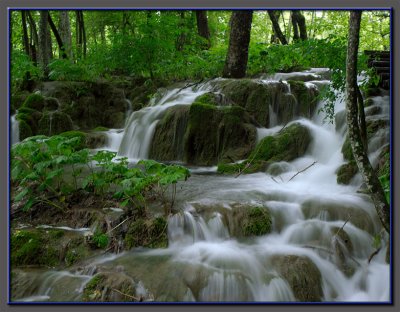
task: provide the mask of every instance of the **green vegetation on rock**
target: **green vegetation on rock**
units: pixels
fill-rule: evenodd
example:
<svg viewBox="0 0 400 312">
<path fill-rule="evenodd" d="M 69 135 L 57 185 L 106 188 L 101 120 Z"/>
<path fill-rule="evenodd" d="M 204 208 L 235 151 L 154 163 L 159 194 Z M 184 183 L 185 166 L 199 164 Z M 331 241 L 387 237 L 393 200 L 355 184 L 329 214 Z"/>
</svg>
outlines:
<svg viewBox="0 0 400 312">
<path fill-rule="evenodd" d="M 247 214 L 247 218 L 243 219 L 243 232 L 244 236 L 258 236 L 267 234 L 271 232 L 271 228 L 272 222 L 270 212 L 266 208 L 262 207 L 252 207 Z"/>
<path fill-rule="evenodd" d="M 125 245 L 127 249 L 143 246 L 143 247 L 156 248 L 165 248 L 168 246 L 167 227 L 167 222 L 165 218 L 161 217 L 156 218 L 138 219 L 131 223 L 129 226 L 128 232 L 125 236 Z"/>
<path fill-rule="evenodd" d="M 26 99 L 22 106 L 26 108 L 28 108 L 33 109 L 38 111 L 42 111 L 45 106 L 45 100 L 43 96 L 39 94 L 34 93 L 29 96 Z"/>
<path fill-rule="evenodd" d="M 350 161 L 350 162 L 343 165 L 338 169 L 337 174 L 337 183 L 340 184 L 348 185 L 352 179 L 358 171 L 358 168 L 356 163 L 354 162 L 356 161 Z"/>
</svg>

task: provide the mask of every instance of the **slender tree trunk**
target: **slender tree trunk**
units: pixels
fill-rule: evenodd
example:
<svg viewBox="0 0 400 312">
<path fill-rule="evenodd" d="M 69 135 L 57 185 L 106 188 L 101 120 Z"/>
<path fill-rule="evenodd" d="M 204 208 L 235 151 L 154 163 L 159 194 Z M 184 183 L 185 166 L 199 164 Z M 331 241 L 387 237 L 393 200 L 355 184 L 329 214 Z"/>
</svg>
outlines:
<svg viewBox="0 0 400 312">
<path fill-rule="evenodd" d="M 295 11 L 292 11 L 292 17 L 291 15 L 292 20 L 293 30 L 293 41 L 298 41 L 300 37 L 299 38 L 299 33 L 298 24 L 296 18 Z"/>
<path fill-rule="evenodd" d="M 60 13 L 59 28 L 59 32 L 64 46 L 65 54 L 66 52 L 68 58 L 71 60 L 73 59 L 72 46 L 71 27 L 70 25 L 69 12 L 65 10 L 58 12 Z"/>
<path fill-rule="evenodd" d="M 351 11 L 349 22 L 349 31 L 347 57 L 346 70 L 346 97 L 347 123 L 349 135 L 354 157 L 356 161 L 359 170 L 362 175 L 375 207 L 381 222 L 386 231 L 390 234 L 390 208 L 386 200 L 384 192 L 379 180 L 376 175 L 369 161 L 368 156 L 363 145 L 361 137 L 358 119 L 357 94 L 357 57 L 359 42 L 359 36 L 361 16 L 362 11 Z"/>
<path fill-rule="evenodd" d="M 297 29 L 297 25 L 300 32 L 300 38 L 302 40 L 307 40 L 307 31 L 306 27 L 305 18 L 303 14 L 301 14 L 301 12 L 297 10 L 293 10 L 292 13 L 292 21 L 294 31 L 296 27 L 296 31 Z M 294 40 L 295 40 L 299 39 L 299 36 L 297 31 L 297 35 L 295 32 L 294 35 Z"/>
<path fill-rule="evenodd" d="M 30 56 L 31 56 L 29 42 L 27 27 L 26 12 L 27 11 L 21 10 L 22 27 L 23 33 L 23 43 L 24 49 L 27 55 Z"/>
<path fill-rule="evenodd" d="M 49 11 L 48 17 L 48 21 L 51 29 L 53 33 L 59 47 L 60 54 L 62 58 L 66 59 L 67 57 L 67 53 L 66 55 L 64 44 L 60 35 L 51 17 L 51 15 Z"/>
<path fill-rule="evenodd" d="M 87 44 L 86 31 L 84 22 L 84 18 L 83 11 L 80 11 L 81 17 L 80 21 L 81 23 L 81 28 L 83 44 L 83 54 L 84 58 L 86 58 L 87 50 Z"/>
<path fill-rule="evenodd" d="M 34 64 L 38 64 L 38 59 L 37 52 L 39 48 L 39 42 L 37 29 L 36 24 L 30 12 L 31 11 L 26 11 L 30 27 L 31 33 L 31 38 L 33 41 L 33 45 L 32 43 L 30 47 L 31 55 L 31 59 L 33 60 Z"/>
<path fill-rule="evenodd" d="M 208 26 L 207 11 L 203 10 L 197 10 L 196 13 L 197 28 L 199 36 L 203 37 L 206 41 L 206 44 L 204 44 L 203 48 L 208 50 L 211 46 L 210 35 L 209 27 Z"/>
<path fill-rule="evenodd" d="M 47 79 L 48 77 L 49 71 L 48 66 L 50 59 L 49 54 L 50 56 L 51 50 L 49 45 L 48 34 L 49 36 L 48 23 L 48 14 L 49 14 L 47 10 L 41 10 L 40 12 L 39 35 L 39 63 L 42 69 L 44 74 L 44 78 Z"/>
<path fill-rule="evenodd" d="M 82 57 L 82 55 L 85 59 L 86 55 L 86 35 L 84 23 L 83 12 L 80 10 L 76 10 L 76 38 L 77 54 L 78 58 Z"/>
<path fill-rule="evenodd" d="M 185 21 L 185 13 L 184 11 L 180 11 L 180 20 L 179 22 L 180 34 L 179 34 L 177 39 L 176 40 L 176 49 L 177 51 L 181 51 L 183 50 L 186 39 L 187 34 L 186 36 Z"/>
<path fill-rule="evenodd" d="M 250 36 L 252 19 L 253 11 L 233 11 L 230 22 L 231 27 L 230 31 L 229 46 L 223 71 L 223 77 L 232 78 L 241 78 L 245 76 L 248 58 L 248 49 L 250 40 Z"/>
<path fill-rule="evenodd" d="M 273 26 L 274 32 L 274 33 L 278 38 L 282 45 L 287 45 L 288 43 L 286 39 L 286 38 L 282 32 L 279 25 L 277 16 L 275 15 L 275 11 L 273 10 L 268 10 L 268 14 L 271 20 Z"/>
</svg>

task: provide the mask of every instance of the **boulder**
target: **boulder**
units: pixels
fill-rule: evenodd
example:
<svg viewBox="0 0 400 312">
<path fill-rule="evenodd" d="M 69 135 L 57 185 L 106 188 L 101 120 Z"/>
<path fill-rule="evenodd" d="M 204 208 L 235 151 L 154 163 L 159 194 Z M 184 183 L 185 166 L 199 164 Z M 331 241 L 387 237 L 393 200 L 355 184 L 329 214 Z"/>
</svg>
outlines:
<svg viewBox="0 0 400 312">
<path fill-rule="evenodd" d="M 358 170 L 357 163 L 356 165 L 355 161 L 351 161 L 348 163 L 341 165 L 337 171 L 337 183 L 340 184 L 348 185 L 353 177 L 357 174 Z"/>
<path fill-rule="evenodd" d="M 197 103 L 193 103 L 190 108 L 188 125 L 185 133 L 184 146 L 185 160 L 188 164 L 199 165 L 211 165 L 216 164 L 220 161 L 225 162 L 229 161 L 231 162 L 246 158 L 250 153 L 256 142 L 256 128 L 250 123 L 249 116 L 243 108 L 237 106 L 227 107 L 216 107 L 212 105 Z"/>
<path fill-rule="evenodd" d="M 288 162 L 304 155 L 312 139 L 312 137 L 308 128 L 298 123 L 294 123 L 281 131 L 281 132 L 274 136 L 268 136 L 261 140 L 249 157 L 249 159 L 269 161 L 271 162 L 284 161 Z"/>
<path fill-rule="evenodd" d="M 317 267 L 308 257 L 295 255 L 275 255 L 269 259 L 270 263 L 281 277 L 285 279 L 291 288 L 296 299 L 301 302 L 318 302 L 322 301 L 323 295 L 321 273 Z"/>
<path fill-rule="evenodd" d="M 44 113 L 39 121 L 37 134 L 40 134 L 49 136 L 59 134 L 68 131 L 73 130 L 73 124 L 71 118 L 68 114 L 58 111 L 53 112 L 48 112 Z"/>
<path fill-rule="evenodd" d="M 297 99 L 297 104 L 296 115 L 302 117 L 311 118 L 314 113 L 318 103 L 318 98 L 319 92 L 317 88 L 308 85 L 302 81 L 297 81 L 289 80 L 288 83 L 290 84 L 291 92 Z"/>
</svg>

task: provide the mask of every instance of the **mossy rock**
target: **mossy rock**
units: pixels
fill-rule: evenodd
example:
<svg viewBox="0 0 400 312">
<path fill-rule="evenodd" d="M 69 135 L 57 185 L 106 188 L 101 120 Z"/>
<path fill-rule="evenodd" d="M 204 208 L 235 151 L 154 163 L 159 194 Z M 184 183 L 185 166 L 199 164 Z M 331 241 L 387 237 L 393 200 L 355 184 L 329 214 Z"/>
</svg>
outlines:
<svg viewBox="0 0 400 312">
<path fill-rule="evenodd" d="M 341 151 L 345 160 L 350 161 L 355 161 L 353 154 L 353 153 L 350 141 L 349 136 L 347 135 L 345 140 L 342 146 L 342 147 Z"/>
<path fill-rule="evenodd" d="M 49 136 L 59 134 L 63 132 L 69 131 L 73 130 L 73 124 L 70 116 L 62 112 L 56 111 L 51 113 L 44 113 L 42 117 L 39 121 L 38 130 L 37 134 L 41 134 Z"/>
<path fill-rule="evenodd" d="M 34 93 L 27 97 L 25 101 L 22 106 L 24 107 L 33 109 L 38 111 L 42 111 L 45 106 L 45 99 L 42 95 Z"/>
<path fill-rule="evenodd" d="M 109 131 L 109 128 L 101 126 L 99 126 L 95 128 L 91 131 L 101 131 L 99 132 L 105 131 Z"/>
<path fill-rule="evenodd" d="M 124 240 L 126 248 L 130 249 L 134 247 L 139 247 L 141 246 L 153 248 L 165 248 L 168 246 L 167 227 L 167 222 L 165 218 L 161 217 L 151 218 L 146 219 L 142 218 L 134 221 L 130 224 Z"/>
<path fill-rule="evenodd" d="M 355 161 L 351 161 L 348 163 L 344 164 L 340 166 L 337 172 L 337 183 L 339 184 L 348 185 L 353 177 L 357 174 L 358 170 L 357 163 L 356 165 Z"/>
<path fill-rule="evenodd" d="M 226 174 L 249 174 L 257 172 L 265 172 L 270 165 L 270 163 L 269 162 L 261 161 L 255 161 L 251 162 L 247 161 L 245 161 L 241 163 L 219 163 L 217 168 L 217 172 L 219 173 Z"/>
<path fill-rule="evenodd" d="M 223 94 L 220 93 L 208 92 L 204 94 L 197 97 L 194 102 L 211 105 L 218 106 L 223 105 L 227 105 L 227 102 L 223 95 Z"/>
<path fill-rule="evenodd" d="M 228 161 L 233 162 L 246 158 L 250 153 L 256 142 L 256 130 L 254 126 L 249 123 L 249 116 L 243 108 L 237 106 L 229 107 L 216 107 L 212 105 L 197 103 L 193 103 L 190 108 L 188 124 L 184 139 L 185 161 L 190 164 L 199 165 L 211 165 L 216 164 L 221 161 L 226 162 Z"/>
<path fill-rule="evenodd" d="M 249 159 L 269 161 L 269 162 L 284 161 L 290 161 L 295 159 L 304 155 L 312 139 L 310 132 L 308 128 L 298 123 L 294 123 L 275 136 L 268 136 L 261 140 L 249 157 Z"/>
<path fill-rule="evenodd" d="M 305 83 L 301 81 L 297 81 L 289 80 L 288 82 L 291 88 L 291 93 L 294 94 L 297 100 L 297 108 L 296 115 L 308 118 L 311 118 L 314 113 L 318 103 L 318 97 L 319 93 L 317 88 L 308 88 Z"/>
<path fill-rule="evenodd" d="M 366 89 L 365 93 L 365 97 L 367 98 L 369 97 L 380 96 L 381 94 L 381 92 L 379 88 L 377 87 L 371 87 L 367 89 Z"/>
<path fill-rule="evenodd" d="M 26 100 L 30 93 L 25 91 L 26 92 L 21 92 L 16 94 L 12 94 L 11 96 L 10 103 L 13 110 L 20 110 L 18 109 L 22 108 L 23 104 Z"/>
<path fill-rule="evenodd" d="M 82 299 L 85 302 L 129 302 L 142 300 L 140 298 L 136 299 L 136 284 L 134 280 L 130 277 L 123 273 L 119 272 L 104 272 L 96 274 L 84 287 Z"/>
<path fill-rule="evenodd" d="M 79 142 L 76 147 L 77 150 L 80 150 L 88 147 L 86 141 L 86 133 L 80 131 L 72 130 L 73 131 L 68 131 L 60 133 L 60 137 L 61 136 L 68 138 L 79 138 Z"/>
<path fill-rule="evenodd" d="M 21 141 L 28 137 L 33 136 L 32 130 L 31 128 L 25 120 L 19 120 L 19 138 Z"/>
<path fill-rule="evenodd" d="M 321 274 L 318 268 L 308 257 L 293 255 L 276 255 L 271 258 L 270 261 L 272 265 L 277 271 L 280 276 L 285 279 L 291 288 L 297 301 L 304 302 L 320 302 L 323 298 L 322 279 Z"/>
<path fill-rule="evenodd" d="M 105 146 L 105 145 L 107 142 L 107 135 L 103 132 L 89 132 L 91 133 L 86 133 L 86 146 L 89 148 L 94 149 Z"/>
<path fill-rule="evenodd" d="M 18 112 L 17 116 L 16 114 L 16 119 L 19 121 L 25 121 L 29 126 L 31 130 L 32 135 L 37 135 L 38 129 L 39 120 L 42 118 L 43 114 L 40 112 L 33 109 L 29 108 L 22 107 Z"/>
<path fill-rule="evenodd" d="M 50 235 L 45 233 L 45 231 L 37 230 L 16 230 L 11 237 L 11 265 L 13 266 L 36 265 L 49 267 L 53 267 L 59 263 L 59 254 L 55 247 L 50 244 Z"/>
<path fill-rule="evenodd" d="M 354 265 L 356 264 L 351 258 L 352 253 L 354 248 L 350 237 L 346 231 L 343 228 L 335 227 L 331 229 L 332 236 L 333 247 L 336 263 L 340 270 L 348 276 L 352 276 L 355 271 Z"/>
<path fill-rule="evenodd" d="M 57 99 L 52 97 L 47 97 L 49 98 L 45 98 L 44 103 L 44 109 L 49 111 L 53 111 L 58 110 L 60 105 Z"/>
<path fill-rule="evenodd" d="M 374 105 L 374 101 L 373 98 L 369 97 L 370 98 L 366 98 L 364 101 L 364 107 L 368 107 Z"/>
<path fill-rule="evenodd" d="M 371 119 L 373 120 L 368 120 L 366 121 L 367 135 L 368 139 L 370 139 L 381 129 L 389 128 L 390 124 L 389 120 L 387 119 Z"/>
<path fill-rule="evenodd" d="M 243 236 L 258 236 L 267 234 L 271 232 L 271 227 L 272 223 L 271 216 L 269 211 L 263 207 L 254 207 L 248 210 L 247 217 L 243 221 Z"/>
<path fill-rule="evenodd" d="M 183 160 L 184 156 L 185 134 L 189 119 L 189 113 L 190 107 L 186 105 L 181 106 L 174 106 L 168 109 L 165 114 L 156 127 L 150 149 L 150 158 L 155 160 L 166 161 Z"/>
</svg>

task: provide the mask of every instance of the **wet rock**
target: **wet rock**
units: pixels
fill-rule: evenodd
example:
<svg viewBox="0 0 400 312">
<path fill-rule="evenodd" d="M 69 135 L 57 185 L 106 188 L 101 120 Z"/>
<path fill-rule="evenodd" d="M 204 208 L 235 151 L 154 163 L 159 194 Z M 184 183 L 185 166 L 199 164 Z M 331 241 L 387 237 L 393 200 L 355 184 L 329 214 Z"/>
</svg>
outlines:
<svg viewBox="0 0 400 312">
<path fill-rule="evenodd" d="M 49 136 L 59 134 L 68 131 L 73 130 L 73 124 L 70 116 L 64 113 L 59 111 L 49 112 L 44 113 L 42 117 L 39 121 L 37 134 L 40 134 Z"/>
<path fill-rule="evenodd" d="M 151 296 L 150 294 L 137 294 L 137 283 L 129 276 L 122 272 L 103 272 L 97 274 L 88 282 L 83 291 L 83 296 L 82 298 L 84 302 L 134 302 L 150 300 Z"/>
<path fill-rule="evenodd" d="M 190 106 L 173 106 L 167 110 L 164 116 L 157 125 L 155 131 L 150 150 L 150 157 L 151 159 L 167 161 L 182 160 L 184 159 L 185 132 L 188 124 Z"/>
<path fill-rule="evenodd" d="M 103 132 L 90 132 L 86 134 L 86 144 L 88 148 L 90 148 L 94 149 L 99 148 L 105 146 L 105 145 L 107 141 L 107 135 Z"/>
<path fill-rule="evenodd" d="M 34 94 L 29 95 L 26 99 L 22 106 L 23 107 L 33 109 L 38 111 L 42 111 L 45 106 L 45 98 L 41 95 L 36 93 L 32 93 Z"/>
<path fill-rule="evenodd" d="M 297 107 L 295 115 L 308 118 L 311 118 L 314 113 L 318 103 L 318 98 L 319 92 L 317 88 L 306 85 L 303 81 L 297 81 L 289 80 L 288 82 L 291 88 L 291 93 L 296 97 L 297 101 Z"/>
<path fill-rule="evenodd" d="M 287 281 L 291 288 L 296 299 L 301 302 L 318 302 L 322 301 L 323 295 L 321 273 L 315 264 L 307 257 L 294 255 L 277 255 L 270 258 L 270 263 L 281 276 Z"/>
<path fill-rule="evenodd" d="M 353 177 L 357 174 L 358 170 L 357 163 L 356 165 L 355 161 L 351 161 L 348 163 L 341 165 L 337 171 L 337 183 L 340 184 L 348 185 Z"/>
<path fill-rule="evenodd" d="M 271 162 L 282 161 L 290 161 L 304 155 L 312 139 L 311 135 L 308 128 L 298 123 L 294 123 L 275 136 L 268 136 L 261 140 L 253 152 L 249 157 L 249 159 L 269 161 Z"/>
<path fill-rule="evenodd" d="M 332 246 L 334 251 L 336 263 L 340 270 L 348 276 L 353 275 L 355 271 L 357 263 L 353 260 L 352 256 L 353 250 L 353 245 L 349 235 L 348 236 L 347 232 L 342 228 L 335 227 L 331 229 L 332 236 L 333 234 L 332 241 Z"/>
<path fill-rule="evenodd" d="M 125 248 L 128 249 L 141 246 L 153 248 L 164 248 L 168 246 L 167 227 L 167 222 L 165 218 L 161 217 L 155 218 L 146 218 L 148 219 L 141 218 L 134 221 L 130 223 L 126 234 L 124 240 Z"/>
<path fill-rule="evenodd" d="M 302 211 L 306 219 L 317 218 L 322 215 L 324 215 L 324 219 L 328 221 L 347 220 L 351 215 L 349 222 L 355 226 L 373 235 L 374 235 L 375 231 L 375 224 L 379 224 L 377 218 L 374 214 L 374 218 L 362 207 L 356 205 L 352 203 L 343 203 L 331 201 L 327 201 L 316 199 L 312 199 L 305 201 L 302 205 Z"/>
<path fill-rule="evenodd" d="M 195 103 L 190 106 L 189 120 L 185 136 L 185 160 L 188 164 L 201 165 L 210 165 L 218 163 L 218 161 L 236 161 L 240 159 L 246 158 L 254 146 L 256 141 L 256 130 L 254 126 L 249 123 L 249 118 L 243 108 L 237 106 L 216 108 L 215 106 L 198 103 Z M 205 127 L 204 121 L 208 122 Z"/>
</svg>

